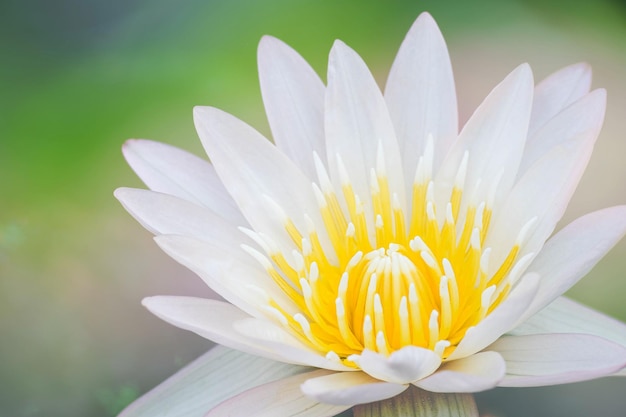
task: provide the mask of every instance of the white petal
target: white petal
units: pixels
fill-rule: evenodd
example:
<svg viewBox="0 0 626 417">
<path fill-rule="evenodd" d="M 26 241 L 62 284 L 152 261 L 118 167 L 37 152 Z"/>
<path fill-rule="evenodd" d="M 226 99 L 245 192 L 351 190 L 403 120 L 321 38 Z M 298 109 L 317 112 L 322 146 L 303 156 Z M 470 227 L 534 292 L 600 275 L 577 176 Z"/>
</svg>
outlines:
<svg viewBox="0 0 626 417">
<path fill-rule="evenodd" d="M 316 178 L 313 157 L 314 150 L 322 157 L 326 154 L 324 140 L 324 103 L 325 87 L 317 74 L 297 52 L 276 38 L 264 36 L 259 44 L 258 53 L 258 64 L 261 89 L 266 111 L 276 146 L 288 156 L 311 178 Z"/>
<path fill-rule="evenodd" d="M 242 224 L 246 223 L 237 207 L 217 176 L 212 166 L 206 161 L 190 153 L 169 145 L 147 140 L 128 140 L 123 147 L 123 153 L 128 163 L 147 186 L 152 190 L 176 196 L 210 208 L 218 214 L 236 224 Z"/>
<path fill-rule="evenodd" d="M 195 237 L 199 239 L 232 246 L 236 248 L 244 241 L 242 233 L 228 221 L 206 208 L 175 196 L 147 190 L 127 188 L 118 188 L 114 194 L 128 212 L 148 230 L 155 234 L 177 234 Z"/>
<path fill-rule="evenodd" d="M 406 384 L 423 378 L 431 374 L 438 368 L 441 363 L 441 357 L 431 350 L 422 348 L 415 346 L 407 346 L 387 356 L 369 350 L 365 350 L 359 355 L 355 355 L 354 360 L 363 371 L 375 378 L 384 381 L 400 384 Z"/>
<path fill-rule="evenodd" d="M 317 370 L 288 377 L 253 388 L 229 399 L 210 411 L 205 417 L 249 416 L 262 417 L 323 417 L 335 415 L 349 408 L 351 405 L 334 405 L 321 403 L 306 396 L 301 392 L 300 385 L 308 379 L 328 374 L 328 371 Z"/>
<path fill-rule="evenodd" d="M 290 300 L 259 264 L 239 248 L 221 245 L 184 236 L 169 235 L 155 236 L 156 243 L 171 257 L 194 272 L 214 291 L 233 304 L 253 316 L 259 316 L 259 305 L 267 302 L 270 297 L 275 300 L 288 311 L 292 310 L 292 304 Z"/>
<path fill-rule="evenodd" d="M 236 331 L 233 324 L 239 320 L 250 318 L 248 314 L 230 304 L 221 301 L 191 297 L 175 296 L 155 296 L 142 299 L 142 304 L 151 312 L 163 320 L 177 327 L 190 331 L 215 342 L 241 351 L 275 360 L 281 360 L 279 353 L 269 352 L 255 344 L 250 340 Z"/>
<path fill-rule="evenodd" d="M 469 394 L 444 394 L 429 392 L 418 388 L 414 386 L 410 386 L 406 391 L 399 395 L 379 402 L 355 406 L 353 412 L 355 417 L 378 417 L 401 416 L 432 417 L 478 417 L 479 413 L 473 396 Z"/>
<path fill-rule="evenodd" d="M 583 333 L 598 336 L 626 347 L 626 324 L 565 297 L 559 297 L 542 310 L 511 331 L 510 335 L 523 335 L 553 333 Z"/>
<path fill-rule="evenodd" d="M 264 233 L 272 237 L 285 253 L 291 253 L 294 245 L 285 228 L 287 218 L 291 219 L 302 234 L 308 230 L 305 215 L 309 216 L 318 227 L 322 244 L 329 247 L 316 201 L 311 186 L 311 181 L 285 155 L 254 129 L 235 117 L 217 109 L 209 107 L 195 107 L 194 112 L 194 121 L 204 147 L 222 181 L 235 200 L 244 215 L 256 231 Z M 274 204 L 278 204 L 284 213 L 278 212 Z M 328 251 L 327 256 L 333 255 L 333 251 Z M 268 198 L 275 202 L 270 205 Z"/>
<path fill-rule="evenodd" d="M 274 349 L 285 351 L 288 345 L 294 353 L 292 355 L 298 363 L 314 367 L 338 371 L 354 371 L 354 368 L 347 367 L 338 361 L 334 361 L 306 347 L 296 340 L 282 328 L 266 320 L 247 318 L 249 319 L 240 320 L 233 324 L 236 331 L 248 338 L 254 339 L 258 344 L 271 350 Z"/>
<path fill-rule="evenodd" d="M 399 394 L 408 388 L 408 385 L 397 384 L 386 382 L 382 382 L 362 372 L 340 372 L 329 375 L 310 379 L 303 383 L 301 387 L 304 394 L 318 401 L 331 404 L 340 405 L 351 405 L 367 403 L 381 400 L 392 397 Z"/>
<path fill-rule="evenodd" d="M 491 231 L 484 246 L 494 248 L 490 258 L 490 264 L 498 265 L 502 262 L 517 238 L 520 229 L 533 217 L 538 219 L 527 236 L 523 251 L 537 253 L 552 233 L 558 221 L 562 216 L 590 158 L 595 141 L 602 125 L 606 98 L 604 90 L 597 90 L 577 102 L 549 121 L 537 134 L 538 140 L 546 145 L 539 155 L 531 154 L 529 158 L 533 159 L 533 163 L 524 173 L 514 187 L 493 221 Z M 554 137 L 562 138 L 555 144 Z"/>
<path fill-rule="evenodd" d="M 190 297 L 172 296 L 157 296 L 143 299 L 143 305 L 160 318 L 169 323 L 183 329 L 188 330 L 222 345 L 248 353 L 283 362 L 301 365 L 312 366 L 307 360 L 312 357 L 316 358 L 320 356 L 306 347 L 279 327 L 274 326 L 270 332 L 265 332 L 265 339 L 249 337 L 236 330 L 236 322 L 251 318 L 247 314 L 230 304 L 220 301 Z M 274 343 L 264 344 L 270 338 L 274 338 Z"/>
<path fill-rule="evenodd" d="M 340 41 L 336 41 L 330 53 L 328 73 L 328 86 L 326 92 L 325 110 L 326 144 L 331 174 L 336 182 L 339 178 L 336 156 L 340 154 L 355 191 L 368 208 L 371 205 L 366 197 L 370 195 L 369 181 L 371 169 L 377 166 L 377 153 L 380 144 L 384 154 L 384 160 L 391 191 L 397 193 L 402 209 L 405 202 L 405 194 L 403 176 L 401 166 L 402 161 L 392 125 L 384 99 L 372 75 L 358 54 Z M 370 213 L 368 220 L 372 218 Z"/>
<path fill-rule="evenodd" d="M 495 87 L 467 122 L 443 163 L 440 171 L 435 178 L 437 207 L 444 207 L 449 200 L 459 166 L 467 151 L 469 157 L 465 185 L 468 194 L 474 192 L 474 188 L 479 181 L 482 187 L 475 196 L 464 194 L 464 204 L 471 203 L 477 205 L 486 198 L 495 181 L 499 180 L 496 199 L 507 192 L 513 184 L 524 148 L 531 108 L 533 85 L 532 73 L 528 65 L 524 64 L 517 68 Z"/>
<path fill-rule="evenodd" d="M 498 353 L 492 352 L 481 352 L 462 359 L 444 363 L 437 372 L 430 376 L 414 383 L 416 386 L 432 392 L 469 393 L 483 391 L 495 387 L 505 374 L 506 366 L 503 358 Z"/>
<path fill-rule="evenodd" d="M 247 354 L 220 346 L 217 346 L 191 363 L 128 406 L 118 417 L 152 417 L 167 412 L 168 417 L 201 417 L 209 410 L 221 402 L 256 386 L 304 372 L 307 368 L 286 364 Z"/>
<path fill-rule="evenodd" d="M 567 107 L 553 117 L 529 137 L 520 166 L 520 173 L 518 177 L 546 152 L 552 148 L 566 143 L 583 135 L 587 137 L 589 141 L 594 142 L 602 126 L 606 107 L 606 90 L 598 89 L 584 96 Z M 584 170 L 586 163 L 580 169 Z"/>
<path fill-rule="evenodd" d="M 423 154 L 428 135 L 432 134 L 434 141 L 434 169 L 437 169 L 458 133 L 458 120 L 456 96 L 451 64 L 446 44 L 440 31 L 431 15 L 425 12 L 418 17 L 406 36 L 395 59 L 388 78 L 385 90 L 385 98 L 398 140 L 403 159 L 405 180 L 413 180 L 419 156 Z"/>
<path fill-rule="evenodd" d="M 547 241 L 544 247 L 526 271 L 538 273 L 542 278 L 538 292 L 531 306 L 521 317 L 518 325 L 547 305 L 574 285 L 577 281 L 588 273 L 593 267 L 626 233 L 626 206 L 616 206 L 591 213 L 579 218 L 568 225 Z"/>
<path fill-rule="evenodd" d="M 536 86 L 530 125 L 529 132 L 531 135 L 546 122 L 570 104 L 589 92 L 591 84 L 591 67 L 585 63 L 579 63 L 564 68 L 552 74 L 541 82 Z"/>
<path fill-rule="evenodd" d="M 498 386 L 541 386 L 582 381 L 609 375 L 626 366 L 626 348 L 602 338 L 595 336 L 580 334 L 539 334 L 523 336 L 504 336 L 488 348 L 501 354 L 506 362 L 507 374 Z"/>
<path fill-rule="evenodd" d="M 473 354 L 481 350 L 493 342 L 499 337 L 514 327 L 518 320 L 520 315 L 527 309 L 535 296 L 539 285 L 539 276 L 535 274 L 529 274 L 521 278 L 521 280 L 504 301 L 490 314 L 474 327 L 468 328 L 465 335 L 453 353 L 448 359 L 451 360 L 463 358 Z"/>
</svg>

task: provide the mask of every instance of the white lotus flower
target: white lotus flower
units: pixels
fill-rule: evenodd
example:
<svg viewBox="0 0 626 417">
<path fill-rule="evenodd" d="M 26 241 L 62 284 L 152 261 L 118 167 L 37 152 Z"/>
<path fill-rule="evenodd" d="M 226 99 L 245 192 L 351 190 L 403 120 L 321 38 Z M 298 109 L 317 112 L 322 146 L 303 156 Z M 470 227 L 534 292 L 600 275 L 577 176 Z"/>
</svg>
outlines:
<svg viewBox="0 0 626 417">
<path fill-rule="evenodd" d="M 319 369 L 284 366 L 285 373 L 247 385 L 233 401 L 226 401 L 211 414 L 260 415 L 260 398 L 268 415 L 291 415 L 306 409 L 309 415 L 331 415 L 351 406 L 400 395 L 410 384 L 435 393 L 470 393 L 498 386 L 537 386 L 585 380 L 617 373 L 626 365 L 626 326 L 560 296 L 583 276 L 626 232 L 626 205 L 587 214 L 551 236 L 587 164 L 604 117 L 605 90 L 589 91 L 591 72 L 587 65 L 574 65 L 557 72 L 535 87 L 529 65 L 520 65 L 493 90 L 458 133 L 457 108 L 453 77 L 445 42 L 430 15 L 422 14 L 411 28 L 396 57 L 383 95 L 360 56 L 338 40 L 331 49 L 327 87 L 297 53 L 275 38 L 263 37 L 259 47 L 259 69 L 262 93 L 275 145 L 243 122 L 213 107 L 195 108 L 195 125 L 212 164 L 170 146 L 135 139 L 124 146 L 126 159 L 152 191 L 121 188 L 115 194 L 129 212 L 157 236 L 156 241 L 165 252 L 195 272 L 228 302 L 186 297 L 150 297 L 143 304 L 163 320 L 228 347 L 280 362 Z M 253 367 L 244 367 L 252 379 L 261 377 Z M 267 393 L 279 390 L 283 395 L 267 401 Z M 237 361 L 222 366 L 238 369 Z"/>
</svg>

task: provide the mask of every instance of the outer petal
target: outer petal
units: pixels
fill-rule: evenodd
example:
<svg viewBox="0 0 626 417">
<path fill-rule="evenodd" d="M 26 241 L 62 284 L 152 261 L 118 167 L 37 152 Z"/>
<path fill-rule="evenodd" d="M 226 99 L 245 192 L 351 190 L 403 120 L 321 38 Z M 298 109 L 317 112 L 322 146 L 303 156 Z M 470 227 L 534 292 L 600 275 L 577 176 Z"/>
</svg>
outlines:
<svg viewBox="0 0 626 417">
<path fill-rule="evenodd" d="M 512 291 L 506 299 L 490 314 L 474 327 L 468 329 L 464 337 L 450 357 L 447 359 L 452 360 L 467 357 L 481 350 L 496 340 L 500 336 L 514 327 L 520 316 L 529 306 L 536 294 L 539 283 L 539 276 L 534 274 L 530 274 L 523 277 L 517 286 Z"/>
<path fill-rule="evenodd" d="M 492 265 L 499 265 L 518 236 L 519 230 L 533 217 L 537 218 L 524 243 L 523 251 L 537 253 L 546 240 L 553 231 L 557 221 L 561 218 L 590 158 L 595 141 L 602 125 L 606 96 L 604 90 L 597 90 L 574 104 L 549 121 L 537 134 L 546 146 L 540 155 L 525 153 L 523 162 L 532 163 L 514 186 L 495 219 L 485 245 L 494 248 L 490 260 Z M 560 142 L 553 139 L 555 137 L 562 138 Z"/>
<path fill-rule="evenodd" d="M 172 146 L 152 141 L 135 139 L 126 141 L 122 149 L 124 156 L 129 164 L 137 174 L 150 189 L 179 197 L 207 207 L 233 223 L 242 225 L 246 223 L 237 207 L 217 176 L 212 166 L 206 161 L 192 154 Z"/>
<path fill-rule="evenodd" d="M 392 353 L 389 357 L 369 350 L 365 350 L 359 355 L 354 355 L 350 357 L 364 372 L 379 380 L 401 384 L 406 384 L 423 378 L 431 374 L 438 368 L 441 363 L 441 357 L 431 350 L 413 346 L 408 346 Z"/>
<path fill-rule="evenodd" d="M 226 399 L 259 385 L 304 372 L 307 368 L 286 364 L 247 354 L 220 346 L 217 346 L 191 363 L 128 406 L 118 417 L 152 417 L 165 414 L 170 417 L 201 417 L 210 409 Z"/>
<path fill-rule="evenodd" d="M 525 142 L 532 101 L 533 85 L 532 73 L 528 65 L 524 64 L 517 68 L 498 85 L 492 91 L 474 113 L 466 124 L 446 157 L 436 178 L 435 198 L 438 207 L 445 207 L 450 198 L 459 168 L 466 153 L 468 158 L 464 189 L 469 190 L 469 194 L 463 196 L 464 205 L 471 204 L 478 205 L 481 201 L 488 200 L 491 194 L 495 195 L 496 201 L 508 192 L 516 176 Z M 481 188 L 474 190 L 479 183 Z M 466 211 L 462 208 L 461 213 Z"/>
<path fill-rule="evenodd" d="M 378 158 L 379 150 L 383 152 L 381 160 L 386 171 L 391 192 L 397 193 L 401 208 L 405 208 L 404 184 L 401 166 L 402 160 L 389 114 L 383 97 L 372 75 L 358 54 L 340 41 L 336 41 L 330 53 L 328 73 L 328 86 L 326 91 L 325 112 L 326 144 L 331 174 L 337 186 L 340 178 L 337 162 L 337 154 L 341 157 L 356 193 L 365 204 L 367 219 L 372 220 L 369 187 L 370 170 L 379 167 Z"/>
<path fill-rule="evenodd" d="M 423 154 L 428 135 L 432 133 L 434 140 L 434 169 L 436 170 L 446 154 L 453 140 L 455 140 L 458 132 L 458 122 L 457 105 L 453 74 L 447 47 L 439 29 L 431 15 L 425 12 L 420 15 L 411 28 L 402 44 L 391 69 L 385 89 L 385 97 L 398 140 L 403 159 L 405 179 L 409 182 L 414 177 L 419 156 Z"/>
<path fill-rule="evenodd" d="M 315 178 L 315 169 L 312 156 L 314 151 L 322 156 L 326 155 L 324 140 L 324 103 L 325 87 L 317 74 L 297 52 L 276 38 L 266 36 L 261 39 L 258 50 L 258 64 L 261 89 L 266 111 L 276 146 L 288 156 L 311 178 Z"/>
<path fill-rule="evenodd" d="M 623 368 L 626 364 L 626 348 L 617 344 L 596 336 L 577 334 L 539 334 L 523 336 L 504 336 L 488 348 L 501 354 L 506 362 L 506 377 L 498 384 L 502 386 L 541 386 L 582 381 L 609 375 Z"/>
<path fill-rule="evenodd" d="M 606 91 L 602 89 L 597 89 L 574 102 L 546 122 L 529 137 L 528 141 L 520 167 L 519 177 L 538 159 L 552 148 L 584 135 L 588 137 L 590 142 L 594 142 L 603 124 L 606 106 Z M 586 164 L 582 164 L 581 171 L 585 168 Z"/>
<path fill-rule="evenodd" d="M 328 374 L 328 371 L 317 370 L 292 376 L 262 385 L 244 392 L 229 399 L 210 411 L 205 417 L 249 416 L 262 417 L 323 417 L 335 415 L 349 408 L 351 405 L 334 405 L 321 403 L 304 395 L 299 386 L 308 379 Z"/>
<path fill-rule="evenodd" d="M 231 224 L 209 209 L 175 196 L 141 189 L 123 188 L 118 188 L 114 194 L 128 212 L 148 230 L 155 234 L 176 234 L 189 236 L 235 249 L 245 240 L 244 235 Z"/>
<path fill-rule="evenodd" d="M 529 134 L 531 135 L 550 119 L 563 109 L 589 92 L 591 84 L 591 67 L 585 63 L 579 63 L 564 68 L 552 74 L 541 82 L 536 86 L 530 125 L 529 130 Z"/>
<path fill-rule="evenodd" d="M 565 297 L 559 297 L 542 310 L 511 331 L 510 334 L 518 336 L 523 335 L 555 333 L 580 333 L 598 336 L 626 347 L 626 324 L 615 319 Z"/>
<path fill-rule="evenodd" d="M 331 404 L 340 405 L 351 405 L 367 403 L 381 400 L 392 397 L 399 394 L 408 388 L 408 385 L 397 384 L 386 382 L 382 382 L 362 372 L 341 372 L 333 374 L 310 379 L 303 383 L 301 387 L 304 394 L 318 401 Z"/>
<path fill-rule="evenodd" d="M 520 318 L 518 325 L 547 305 L 574 285 L 577 281 L 588 273 L 592 268 L 626 233 L 626 206 L 616 206 L 591 213 L 577 219 L 561 230 L 549 240 L 527 270 L 538 273 L 542 278 L 538 292 L 530 307 Z"/>
<path fill-rule="evenodd" d="M 478 417 L 479 415 L 473 396 L 469 394 L 440 394 L 422 390 L 414 386 L 410 386 L 408 390 L 401 394 L 392 398 L 374 403 L 357 406 L 354 409 L 354 417 L 387 417 L 392 415 L 403 416 L 436 417 Z"/>
<path fill-rule="evenodd" d="M 482 391 L 493 388 L 501 381 L 505 374 L 506 368 L 505 361 L 498 353 L 492 352 L 481 352 L 459 360 L 447 362 L 434 374 L 414 383 L 416 386 L 432 392 L 469 393 Z"/>
<path fill-rule="evenodd" d="M 289 311 L 293 311 L 295 307 L 291 301 L 278 287 L 262 267 L 239 248 L 220 245 L 186 236 L 163 235 L 155 237 L 157 244 L 171 257 L 197 274 L 211 289 L 236 306 L 253 316 L 261 316 L 258 306 L 266 303 L 270 297 L 278 302 Z"/>
<path fill-rule="evenodd" d="M 195 107 L 194 112 L 194 120 L 205 150 L 211 159 L 220 178 L 237 203 L 242 212 L 256 231 L 264 233 L 275 239 L 285 253 L 291 253 L 294 243 L 285 229 L 289 218 L 302 233 L 308 229 L 305 215 L 309 216 L 317 227 L 322 243 L 330 247 L 324 235 L 325 231 L 311 186 L 311 182 L 285 155 L 255 130 L 243 122 L 228 114 L 217 109 L 208 107 Z M 329 250 L 328 255 L 333 253 Z"/>
<path fill-rule="evenodd" d="M 228 303 L 213 300 L 190 297 L 170 296 L 158 296 L 144 299 L 143 304 L 154 314 L 165 321 L 180 328 L 192 331 L 201 336 L 226 346 L 252 354 L 283 362 L 302 365 L 321 367 L 338 370 L 345 370 L 344 366 L 330 361 L 305 346 L 282 329 L 257 319 L 258 326 L 263 326 L 253 337 L 236 330 L 237 323 L 248 320 L 253 320 L 247 314 Z"/>
</svg>

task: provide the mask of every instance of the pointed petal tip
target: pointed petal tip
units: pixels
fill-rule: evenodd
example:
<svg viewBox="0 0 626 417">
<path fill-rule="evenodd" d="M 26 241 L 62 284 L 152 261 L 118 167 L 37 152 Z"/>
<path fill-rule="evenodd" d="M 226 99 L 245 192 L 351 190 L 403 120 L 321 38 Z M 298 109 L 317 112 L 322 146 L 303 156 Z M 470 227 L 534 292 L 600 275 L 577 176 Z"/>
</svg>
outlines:
<svg viewBox="0 0 626 417">
<path fill-rule="evenodd" d="M 125 148 L 133 146 L 138 143 L 140 143 L 148 140 L 143 139 L 133 138 L 129 138 L 122 144 L 122 148 Z"/>
<path fill-rule="evenodd" d="M 332 56 L 334 52 L 332 51 L 336 51 L 348 48 L 349 50 L 349 48 L 346 43 L 339 39 L 335 39 L 331 48 L 330 55 Z"/>
<path fill-rule="evenodd" d="M 592 68 L 590 64 L 587 62 L 583 61 L 570 65 L 569 68 L 578 70 L 582 73 L 584 74 L 588 73 L 591 74 L 592 72 Z"/>
<path fill-rule="evenodd" d="M 131 188 L 127 187 L 118 187 L 113 191 L 113 195 L 116 199 L 122 203 L 123 203 L 123 199 L 128 195 L 129 191 L 127 191 Z"/>
<path fill-rule="evenodd" d="M 430 12 L 426 11 L 424 11 L 420 13 L 417 19 L 418 21 L 421 20 L 429 20 L 434 21 L 434 19 Z"/>
<path fill-rule="evenodd" d="M 198 117 L 199 117 L 210 114 L 211 112 L 212 107 L 208 106 L 203 106 L 197 105 L 193 107 L 193 112 L 194 120 Z"/>
<path fill-rule="evenodd" d="M 429 12 L 425 11 L 419 15 L 412 26 L 411 30 L 414 30 L 414 28 L 428 27 L 434 29 L 439 32 L 439 27 L 436 21 L 432 15 Z"/>
<path fill-rule="evenodd" d="M 269 35 L 263 35 L 260 40 L 257 49 L 257 60 L 259 67 L 265 61 L 271 61 L 273 56 L 282 52 L 280 50 L 291 49 L 286 43 L 279 39 L 273 36 Z"/>
<path fill-rule="evenodd" d="M 533 74 L 532 69 L 529 63 L 522 63 L 512 72 L 517 73 L 519 77 L 529 78 L 532 84 L 533 78 Z"/>
<path fill-rule="evenodd" d="M 219 119 L 222 115 L 226 115 L 227 113 L 217 108 L 210 106 L 202 106 L 198 105 L 193 107 L 193 119 L 195 127 L 202 141 L 202 136 L 201 132 L 206 132 L 208 126 L 213 126 L 215 121 Z"/>
<path fill-rule="evenodd" d="M 132 158 L 132 153 L 141 152 L 141 150 L 144 146 L 157 145 L 163 145 L 162 143 L 146 139 L 133 138 L 129 138 L 123 143 L 121 147 L 122 153 L 126 160 L 130 157 Z"/>
<path fill-rule="evenodd" d="M 550 76 L 563 77 L 567 76 L 580 79 L 586 78 L 590 84 L 592 76 L 592 66 L 588 63 L 583 61 L 569 65 L 559 70 Z"/>
<path fill-rule="evenodd" d="M 151 312 L 154 313 L 153 309 L 159 305 L 161 300 L 163 296 L 150 296 L 148 297 L 144 297 L 141 301 L 142 306 L 147 309 Z"/>
<path fill-rule="evenodd" d="M 589 95 L 597 95 L 598 97 L 598 101 L 600 101 L 605 108 L 606 106 L 607 94 L 607 90 L 604 88 L 597 88 L 589 93 Z"/>
<path fill-rule="evenodd" d="M 260 40 L 259 43 L 258 47 L 258 51 L 262 51 L 260 50 L 263 49 L 271 47 L 278 45 L 279 46 L 286 46 L 285 42 L 271 35 L 263 35 Z"/>
</svg>

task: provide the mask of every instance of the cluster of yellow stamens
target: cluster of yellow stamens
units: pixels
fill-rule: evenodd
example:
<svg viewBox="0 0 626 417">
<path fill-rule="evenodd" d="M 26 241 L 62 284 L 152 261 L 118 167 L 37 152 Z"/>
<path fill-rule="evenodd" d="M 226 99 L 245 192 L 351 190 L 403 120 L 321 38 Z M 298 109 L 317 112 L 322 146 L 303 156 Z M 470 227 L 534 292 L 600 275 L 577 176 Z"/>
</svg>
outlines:
<svg viewBox="0 0 626 417">
<path fill-rule="evenodd" d="M 356 195 L 340 156 L 337 161 L 342 193 L 338 196 L 321 161 L 315 156 L 320 186 L 313 184 L 325 230 L 324 236 L 328 238 L 334 252 L 331 257 L 324 248 L 313 224 L 304 234 L 285 216 L 285 227 L 296 249 L 290 254 L 290 261 L 267 237 L 249 230 L 245 231 L 262 246 L 266 255 L 248 246 L 243 247 L 262 263 L 268 272 L 297 308 L 295 315 L 274 300 L 269 300 L 266 310 L 306 344 L 330 358 L 355 367 L 348 358 L 367 349 L 387 355 L 406 346 L 412 345 L 432 349 L 444 359 L 451 354 L 468 329 L 478 323 L 506 298 L 518 270 L 523 269 L 529 256 L 519 257 L 520 246 L 532 220 L 525 225 L 505 258 L 497 267 L 489 266 L 490 248 L 483 247 L 491 219 L 492 208 L 488 198 L 476 205 L 464 204 L 461 217 L 463 190 L 469 155 L 465 154 L 443 216 L 438 220 L 431 175 L 432 145 L 430 140 L 425 154 L 420 158 L 410 200 L 409 217 L 402 209 L 397 195 L 390 190 L 380 149 L 378 166 L 371 171 L 370 186 L 371 210 L 369 219 L 361 199 Z"/>
</svg>

